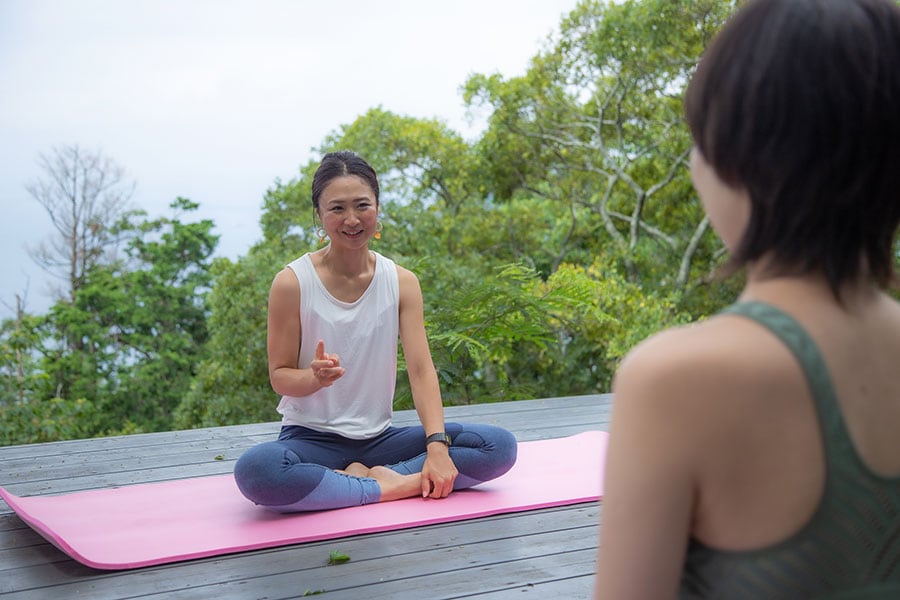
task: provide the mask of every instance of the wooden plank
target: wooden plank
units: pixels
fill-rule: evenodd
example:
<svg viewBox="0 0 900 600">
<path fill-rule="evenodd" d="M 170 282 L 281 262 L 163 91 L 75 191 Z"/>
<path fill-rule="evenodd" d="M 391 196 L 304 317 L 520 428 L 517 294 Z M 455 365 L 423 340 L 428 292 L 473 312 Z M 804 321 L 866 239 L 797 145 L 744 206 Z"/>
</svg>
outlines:
<svg viewBox="0 0 900 600">
<path fill-rule="evenodd" d="M 592 568 L 588 574 L 569 577 L 537 583 L 528 583 L 515 587 L 489 592 L 480 591 L 472 595 L 459 597 L 476 597 L 482 600 L 499 600 L 511 598 L 521 598 L 524 593 L 530 593 L 532 598 L 548 599 L 585 600 L 592 598 L 594 583 L 594 573 Z"/>
</svg>

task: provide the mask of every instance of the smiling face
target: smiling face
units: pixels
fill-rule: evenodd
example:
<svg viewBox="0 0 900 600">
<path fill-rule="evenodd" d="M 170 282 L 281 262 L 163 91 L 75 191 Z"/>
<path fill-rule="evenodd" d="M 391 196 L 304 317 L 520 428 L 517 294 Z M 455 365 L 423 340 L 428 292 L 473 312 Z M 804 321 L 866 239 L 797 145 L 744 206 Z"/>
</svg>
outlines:
<svg viewBox="0 0 900 600">
<path fill-rule="evenodd" d="M 318 214 L 326 233 L 332 244 L 355 248 L 365 246 L 374 234 L 377 221 L 378 205 L 375 194 L 366 181 L 356 175 L 347 175 L 333 178 L 323 190 L 319 199 Z"/>
</svg>

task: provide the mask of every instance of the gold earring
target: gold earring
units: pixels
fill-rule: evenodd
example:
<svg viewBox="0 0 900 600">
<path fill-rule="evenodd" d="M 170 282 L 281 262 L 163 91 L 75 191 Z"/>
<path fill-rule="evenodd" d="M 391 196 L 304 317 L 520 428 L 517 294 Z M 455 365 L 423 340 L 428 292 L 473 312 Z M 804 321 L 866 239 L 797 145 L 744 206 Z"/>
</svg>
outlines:
<svg viewBox="0 0 900 600">
<path fill-rule="evenodd" d="M 381 221 L 377 221 L 375 229 L 374 239 L 378 240 L 382 239 L 381 238 L 381 234 L 383 230 L 383 224 Z"/>
<path fill-rule="evenodd" d="M 326 237 L 326 233 L 323 227 L 321 226 L 320 226 L 316 228 L 315 232 L 318 237 L 318 242 L 320 245 L 325 243 Z"/>
</svg>

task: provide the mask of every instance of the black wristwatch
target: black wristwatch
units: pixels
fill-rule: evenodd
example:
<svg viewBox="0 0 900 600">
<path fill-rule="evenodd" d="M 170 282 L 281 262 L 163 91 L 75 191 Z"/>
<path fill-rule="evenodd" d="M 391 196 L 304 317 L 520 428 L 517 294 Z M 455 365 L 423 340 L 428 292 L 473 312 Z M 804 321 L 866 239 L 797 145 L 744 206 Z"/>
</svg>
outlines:
<svg viewBox="0 0 900 600">
<path fill-rule="evenodd" d="M 433 442 L 439 442 L 444 444 L 449 447 L 452 442 L 450 435 L 445 432 L 439 432 L 427 436 L 426 441 L 426 447 Z"/>
</svg>

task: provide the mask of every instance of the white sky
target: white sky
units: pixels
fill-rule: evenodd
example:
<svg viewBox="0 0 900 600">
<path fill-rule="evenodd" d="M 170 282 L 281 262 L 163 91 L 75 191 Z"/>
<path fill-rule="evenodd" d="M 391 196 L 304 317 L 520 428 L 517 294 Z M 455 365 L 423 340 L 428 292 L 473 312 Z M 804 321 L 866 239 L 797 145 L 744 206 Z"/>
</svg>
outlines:
<svg viewBox="0 0 900 600">
<path fill-rule="evenodd" d="M 100 151 L 124 167 L 138 186 L 132 202 L 155 217 L 169 214 L 166 206 L 179 195 L 202 205 L 189 219 L 212 218 L 220 238 L 218 255 L 237 258 L 261 237 L 258 225 L 263 195 L 278 177 L 288 182 L 327 134 L 376 106 L 404 115 L 441 119 L 469 139 L 478 134 L 483 124 L 466 116 L 459 88 L 470 74 L 498 72 L 507 77 L 519 75 L 578 0 L 198 0 L 0 0 L 0 318 L 11 317 L 16 295 L 27 292 L 26 310 L 42 314 L 50 304 L 48 277 L 31 260 L 25 250 L 53 234 L 48 216 L 25 190 L 25 183 L 41 176 L 37 156 L 65 143 Z"/>
</svg>

